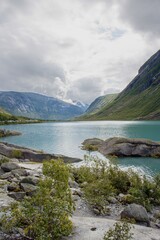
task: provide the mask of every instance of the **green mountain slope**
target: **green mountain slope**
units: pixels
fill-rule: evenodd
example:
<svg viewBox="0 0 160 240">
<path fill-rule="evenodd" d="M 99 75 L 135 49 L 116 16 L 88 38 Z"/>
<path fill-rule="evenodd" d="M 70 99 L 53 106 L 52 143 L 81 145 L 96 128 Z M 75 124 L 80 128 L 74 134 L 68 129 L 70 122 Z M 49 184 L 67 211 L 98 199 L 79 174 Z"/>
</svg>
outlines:
<svg viewBox="0 0 160 240">
<path fill-rule="evenodd" d="M 12 115 L 5 111 L 1 108 L 0 109 L 0 121 L 6 121 L 13 120 L 17 120 L 18 118 Z"/>
<path fill-rule="evenodd" d="M 138 74 L 131 82 L 118 96 L 115 100 L 108 105 L 103 108 L 93 115 L 84 116 L 86 120 L 95 120 L 123 120 L 146 119 L 152 119 L 156 120 L 160 119 L 160 50 L 152 56 L 143 66 L 139 69 Z"/>
<path fill-rule="evenodd" d="M 112 102 L 118 95 L 119 94 L 108 94 L 104 96 L 101 96 L 95 99 L 90 105 L 86 111 L 85 114 L 93 114 L 97 112 L 102 108 Z"/>
</svg>

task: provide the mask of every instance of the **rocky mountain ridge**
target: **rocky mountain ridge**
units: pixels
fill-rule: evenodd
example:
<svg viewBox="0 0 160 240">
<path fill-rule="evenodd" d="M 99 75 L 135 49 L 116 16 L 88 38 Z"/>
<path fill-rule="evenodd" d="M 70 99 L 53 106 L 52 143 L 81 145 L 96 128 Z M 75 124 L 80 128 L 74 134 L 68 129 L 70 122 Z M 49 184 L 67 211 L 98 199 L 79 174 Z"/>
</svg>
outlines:
<svg viewBox="0 0 160 240">
<path fill-rule="evenodd" d="M 82 107 L 65 102 L 59 99 L 35 93 L 23 92 L 13 92 L 15 91 L 3 92 L 1 90 L 0 95 L 0 107 L 1 107 L 10 113 L 17 116 L 22 116 L 32 118 L 48 120 L 66 120 L 74 117 L 83 114 L 85 110 Z"/>
</svg>

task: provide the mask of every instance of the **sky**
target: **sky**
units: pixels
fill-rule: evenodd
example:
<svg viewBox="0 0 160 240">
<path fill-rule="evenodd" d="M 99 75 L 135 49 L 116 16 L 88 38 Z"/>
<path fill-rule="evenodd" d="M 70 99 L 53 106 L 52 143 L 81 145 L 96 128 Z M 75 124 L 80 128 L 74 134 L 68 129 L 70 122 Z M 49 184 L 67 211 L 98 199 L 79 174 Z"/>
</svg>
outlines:
<svg viewBox="0 0 160 240">
<path fill-rule="evenodd" d="M 0 91 L 12 91 L 35 92 L 50 96 L 57 97 L 66 101 L 79 100 L 89 104 L 97 97 L 106 94 L 119 92 L 124 89 L 137 73 L 141 65 L 152 55 L 159 50 L 160 42 L 160 0 L 40 0 L 36 1 L 30 0 L 0 0 Z"/>
</svg>

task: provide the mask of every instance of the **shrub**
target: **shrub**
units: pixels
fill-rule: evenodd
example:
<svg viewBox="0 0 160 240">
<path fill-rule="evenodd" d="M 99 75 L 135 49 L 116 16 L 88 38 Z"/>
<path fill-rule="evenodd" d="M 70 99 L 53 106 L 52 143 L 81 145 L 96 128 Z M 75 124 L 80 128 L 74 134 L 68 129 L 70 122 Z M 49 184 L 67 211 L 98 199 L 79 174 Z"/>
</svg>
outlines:
<svg viewBox="0 0 160 240">
<path fill-rule="evenodd" d="M 22 152 L 20 150 L 16 149 L 14 149 L 14 151 L 13 149 L 11 154 L 12 156 L 10 157 L 17 158 L 21 158 L 22 156 Z"/>
<path fill-rule="evenodd" d="M 98 147 L 94 145 L 90 144 L 86 144 L 83 148 L 84 150 L 91 151 L 97 151 L 98 149 Z"/>
<path fill-rule="evenodd" d="M 96 206 L 99 208 L 106 206 L 107 202 L 109 196 L 118 196 L 119 193 L 123 193 L 126 197 L 125 196 L 122 203 L 135 203 L 143 205 L 148 211 L 151 210 L 152 205 L 160 205 L 160 175 L 155 176 L 152 180 L 148 179 L 144 176 L 140 176 L 136 173 L 131 170 L 125 171 L 121 170 L 118 166 L 108 166 L 106 162 L 99 160 L 100 161 L 95 160 L 93 165 L 89 164 L 78 168 L 74 168 L 72 171 L 76 181 L 80 183 L 82 186 L 85 196 L 88 201 L 93 207 Z M 86 184 L 82 183 L 86 182 Z"/>
<path fill-rule="evenodd" d="M 0 167 L 2 164 L 3 163 L 9 162 L 9 158 L 5 157 L 2 157 L 0 160 Z"/>
<path fill-rule="evenodd" d="M 43 240 L 60 239 L 61 236 L 66 236 L 70 234 L 72 230 L 72 223 L 69 218 L 72 213 L 73 207 L 70 190 L 68 185 L 69 171 L 67 167 L 61 160 L 53 161 L 43 163 L 43 171 L 45 178 L 40 180 L 39 187 L 37 191 L 32 197 L 28 197 L 24 199 L 21 203 L 12 204 L 10 207 L 10 215 L 6 214 L 2 217 L 1 221 L 2 229 L 9 231 L 9 232 L 18 228 L 23 228 L 24 232 L 24 235 L 32 239 L 39 240 Z"/>
<path fill-rule="evenodd" d="M 131 225 L 126 222 L 122 222 L 124 223 L 115 223 L 114 225 L 114 229 L 110 228 L 108 232 L 105 233 L 103 240 L 129 240 L 133 239 L 133 235 L 130 231 L 131 229 Z"/>
</svg>

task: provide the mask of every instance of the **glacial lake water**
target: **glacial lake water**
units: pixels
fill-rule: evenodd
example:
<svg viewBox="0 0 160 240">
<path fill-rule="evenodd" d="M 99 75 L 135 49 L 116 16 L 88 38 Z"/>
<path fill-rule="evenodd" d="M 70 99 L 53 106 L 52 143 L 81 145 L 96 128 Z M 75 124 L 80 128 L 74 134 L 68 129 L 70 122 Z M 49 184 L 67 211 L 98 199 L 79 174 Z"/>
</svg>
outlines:
<svg viewBox="0 0 160 240">
<path fill-rule="evenodd" d="M 150 139 L 156 141 L 160 141 L 160 121 L 98 121 L 94 122 L 90 121 L 88 122 L 59 122 L 32 124 L 16 125 L 12 125 L 0 126 L 0 128 L 4 128 L 6 129 L 19 131 L 23 134 L 20 136 L 14 136 L 1 139 L 3 141 L 43 151 L 51 153 L 61 154 L 73 157 L 83 158 L 87 152 L 81 150 L 80 146 L 82 142 L 86 139 L 95 137 L 105 139 L 116 136 L 126 137 L 133 138 L 143 138 Z M 122 159 L 118 159 L 118 164 L 123 167 L 128 167 L 135 168 L 148 174 L 154 174 L 160 172 L 160 159 L 148 158 L 124 158 Z"/>
</svg>

